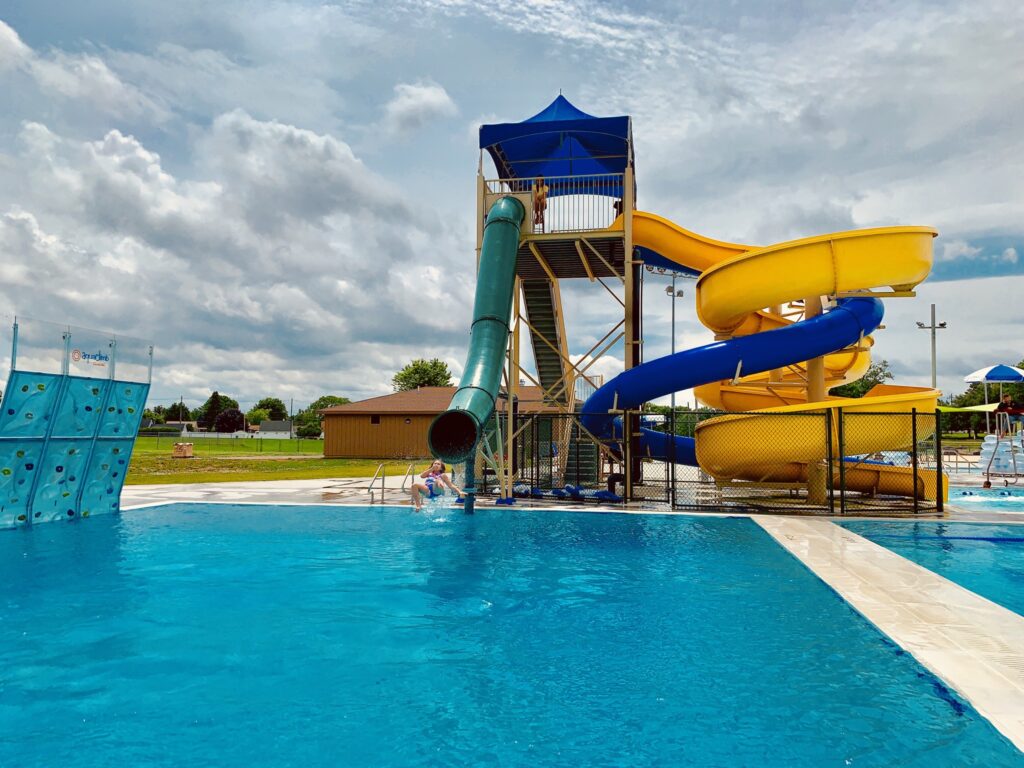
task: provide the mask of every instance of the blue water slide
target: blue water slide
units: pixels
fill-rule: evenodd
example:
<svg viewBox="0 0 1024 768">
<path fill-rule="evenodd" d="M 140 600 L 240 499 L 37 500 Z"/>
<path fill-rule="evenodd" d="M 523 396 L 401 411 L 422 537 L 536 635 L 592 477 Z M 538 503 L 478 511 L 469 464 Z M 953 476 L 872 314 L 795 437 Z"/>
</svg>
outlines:
<svg viewBox="0 0 1024 768">
<path fill-rule="evenodd" d="M 732 379 L 740 367 L 743 375 L 755 374 L 798 363 L 831 353 L 856 343 L 876 330 L 883 318 L 882 302 L 872 298 L 841 299 L 834 308 L 824 314 L 779 329 L 712 343 L 647 362 L 622 373 L 597 390 L 583 403 L 582 425 L 599 439 L 620 439 L 622 435 L 621 419 L 608 411 L 638 408 L 644 402 L 676 392 L 713 382 Z M 696 466 L 695 440 L 642 428 L 639 447 L 643 455 L 661 460 Z"/>
</svg>

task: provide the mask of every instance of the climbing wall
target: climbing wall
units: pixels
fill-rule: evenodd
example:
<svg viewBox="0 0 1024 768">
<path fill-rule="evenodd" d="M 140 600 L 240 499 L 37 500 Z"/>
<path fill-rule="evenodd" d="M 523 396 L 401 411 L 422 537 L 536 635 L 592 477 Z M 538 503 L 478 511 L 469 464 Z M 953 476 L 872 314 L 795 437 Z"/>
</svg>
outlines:
<svg viewBox="0 0 1024 768">
<path fill-rule="evenodd" d="M 94 515 L 116 510 L 150 384 L 13 370 L 0 405 L 0 528 Z"/>
</svg>

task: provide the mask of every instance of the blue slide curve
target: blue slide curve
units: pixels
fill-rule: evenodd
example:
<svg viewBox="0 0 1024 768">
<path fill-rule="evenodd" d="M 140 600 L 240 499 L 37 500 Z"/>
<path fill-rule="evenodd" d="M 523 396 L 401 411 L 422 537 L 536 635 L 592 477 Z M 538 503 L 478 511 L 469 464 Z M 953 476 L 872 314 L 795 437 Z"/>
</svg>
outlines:
<svg viewBox="0 0 1024 768">
<path fill-rule="evenodd" d="M 581 417 L 582 425 L 599 439 L 620 439 L 622 434 L 621 419 L 607 412 L 612 409 L 623 410 L 637 408 L 644 402 L 676 392 L 716 381 L 732 379 L 741 360 L 743 376 L 760 373 L 826 355 L 856 343 L 864 336 L 870 335 L 881 324 L 884 309 L 880 300 L 869 298 L 851 298 L 838 301 L 836 307 L 824 314 L 783 328 L 712 343 L 647 362 L 622 373 L 600 388 L 584 402 Z M 695 439 L 642 429 L 639 446 L 643 455 L 664 461 L 697 466 Z"/>
</svg>

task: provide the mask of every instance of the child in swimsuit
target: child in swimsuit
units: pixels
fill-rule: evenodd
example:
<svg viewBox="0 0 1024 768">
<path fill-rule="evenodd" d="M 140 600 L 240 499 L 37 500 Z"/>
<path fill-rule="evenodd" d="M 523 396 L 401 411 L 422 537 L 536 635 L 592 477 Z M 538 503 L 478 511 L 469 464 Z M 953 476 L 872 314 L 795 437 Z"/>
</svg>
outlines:
<svg viewBox="0 0 1024 768">
<path fill-rule="evenodd" d="M 455 486 L 446 472 L 444 463 L 436 459 L 427 470 L 420 474 L 422 481 L 412 485 L 410 492 L 415 509 L 419 511 L 422 506 L 422 496 L 425 495 L 428 499 L 443 494 L 445 487 L 449 488 L 459 496 L 464 496 L 463 491 Z"/>
</svg>

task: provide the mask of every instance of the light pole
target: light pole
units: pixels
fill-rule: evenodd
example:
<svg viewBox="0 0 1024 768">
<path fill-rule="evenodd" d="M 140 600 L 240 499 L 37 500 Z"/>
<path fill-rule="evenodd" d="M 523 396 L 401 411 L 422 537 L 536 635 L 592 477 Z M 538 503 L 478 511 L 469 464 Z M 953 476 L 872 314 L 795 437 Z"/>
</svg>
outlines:
<svg viewBox="0 0 1024 768">
<path fill-rule="evenodd" d="M 676 308 L 676 299 L 684 296 L 684 290 L 676 290 L 676 285 L 677 273 L 672 273 L 672 286 L 666 286 L 665 291 L 667 295 L 671 297 L 671 354 L 674 355 L 676 351 L 675 338 Z M 675 389 L 671 394 L 671 400 L 672 418 L 675 419 L 676 395 Z"/>
<path fill-rule="evenodd" d="M 919 321 L 916 323 L 918 328 L 930 330 L 931 334 L 931 383 L 933 389 L 937 389 L 936 336 L 936 330 L 947 328 L 947 322 L 936 323 L 935 303 L 930 304 L 930 324 L 927 325 Z"/>
</svg>

